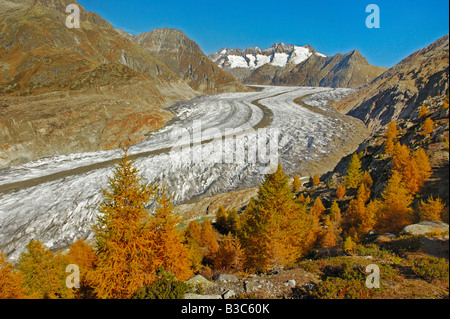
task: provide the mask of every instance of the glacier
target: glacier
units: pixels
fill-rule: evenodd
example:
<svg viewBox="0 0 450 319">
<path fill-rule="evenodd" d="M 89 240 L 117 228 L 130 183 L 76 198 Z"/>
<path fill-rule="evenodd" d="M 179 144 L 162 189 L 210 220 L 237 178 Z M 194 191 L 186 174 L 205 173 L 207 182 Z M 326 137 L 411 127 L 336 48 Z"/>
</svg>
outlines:
<svg viewBox="0 0 450 319">
<path fill-rule="evenodd" d="M 330 88 L 257 86 L 259 92 L 227 93 L 197 97 L 188 101 L 179 102 L 168 109 L 176 116 L 162 128 L 149 134 L 147 139 L 130 147 L 128 153 L 135 161 L 144 181 L 166 185 L 167 190 L 173 195 L 173 202 L 177 204 L 201 197 L 257 186 L 264 177 L 261 168 L 265 166 L 257 161 L 241 160 L 225 161 L 227 141 L 237 143 L 239 134 L 246 136 L 244 151 L 249 153 L 255 143 L 266 144 L 267 149 L 276 145 L 276 162 L 280 161 L 288 174 L 297 173 L 307 178 L 315 173 L 316 165 L 348 143 L 356 146 L 366 137 L 361 133 L 364 126 L 361 121 L 339 114 L 327 104 L 331 100 L 337 100 L 353 91 L 348 89 L 334 89 Z M 93 235 L 91 227 L 96 221 L 99 204 L 102 200 L 102 188 L 107 186 L 114 161 L 122 158 L 122 150 L 79 153 L 45 158 L 28 163 L 7 168 L 0 171 L 0 247 L 7 255 L 10 260 L 15 261 L 31 239 L 39 239 L 52 250 L 64 249 L 79 238 L 90 239 Z M 302 101 L 311 107 L 304 107 L 293 101 L 299 97 L 305 97 Z M 227 132 L 233 132 L 231 140 L 227 137 Z M 223 154 L 217 155 L 217 150 L 222 150 Z"/>
</svg>

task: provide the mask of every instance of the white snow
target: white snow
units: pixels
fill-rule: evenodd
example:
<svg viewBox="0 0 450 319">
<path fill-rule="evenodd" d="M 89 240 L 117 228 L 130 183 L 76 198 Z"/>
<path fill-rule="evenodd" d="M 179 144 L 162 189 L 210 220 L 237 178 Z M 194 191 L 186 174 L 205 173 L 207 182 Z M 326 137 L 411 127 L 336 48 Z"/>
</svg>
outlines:
<svg viewBox="0 0 450 319">
<path fill-rule="evenodd" d="M 284 53 L 275 53 L 271 62 L 272 65 L 282 67 L 286 66 L 289 56 L 288 54 Z"/>
<path fill-rule="evenodd" d="M 229 67 L 232 68 L 248 68 L 249 66 L 247 63 L 247 62 L 244 57 L 235 55 L 229 55 L 228 58 Z"/>
<path fill-rule="evenodd" d="M 258 68 L 265 64 L 270 63 L 270 61 L 271 57 L 269 56 L 264 55 L 260 54 L 257 54 L 256 57 L 256 68 Z"/>
<path fill-rule="evenodd" d="M 246 56 L 249 60 L 248 66 L 251 68 L 255 68 L 256 66 L 256 57 L 254 55 L 250 54 L 246 54 Z"/>
<path fill-rule="evenodd" d="M 308 59 L 312 54 L 312 52 L 306 47 L 301 47 L 295 46 L 294 51 L 289 61 L 289 63 L 292 63 L 296 65 Z"/>
</svg>

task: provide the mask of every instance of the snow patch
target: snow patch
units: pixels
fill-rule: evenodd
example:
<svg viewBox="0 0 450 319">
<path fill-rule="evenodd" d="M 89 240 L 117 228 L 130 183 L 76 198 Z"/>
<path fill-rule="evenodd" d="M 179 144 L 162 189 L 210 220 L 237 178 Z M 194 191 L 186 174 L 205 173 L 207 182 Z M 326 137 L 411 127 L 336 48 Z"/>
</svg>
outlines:
<svg viewBox="0 0 450 319">
<path fill-rule="evenodd" d="M 286 65 L 288 61 L 289 55 L 285 53 L 275 53 L 271 62 L 272 65 L 282 67 L 286 66 Z"/>
</svg>

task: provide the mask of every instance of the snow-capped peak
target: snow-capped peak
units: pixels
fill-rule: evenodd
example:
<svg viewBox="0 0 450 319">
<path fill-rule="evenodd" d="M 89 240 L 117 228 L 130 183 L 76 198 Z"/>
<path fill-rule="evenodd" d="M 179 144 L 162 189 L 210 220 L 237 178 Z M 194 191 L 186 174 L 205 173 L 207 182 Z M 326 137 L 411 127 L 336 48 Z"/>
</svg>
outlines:
<svg viewBox="0 0 450 319">
<path fill-rule="evenodd" d="M 262 50 L 258 47 L 248 48 L 244 50 L 238 49 L 229 50 L 225 48 L 217 52 L 210 55 L 209 58 L 220 67 L 229 69 L 238 68 L 255 69 L 267 64 L 279 67 L 284 67 L 287 65 L 296 65 L 306 60 L 313 54 L 323 57 L 327 56 L 316 51 L 307 45 L 303 46 L 298 46 L 281 43 L 274 43 L 270 48 Z"/>
</svg>

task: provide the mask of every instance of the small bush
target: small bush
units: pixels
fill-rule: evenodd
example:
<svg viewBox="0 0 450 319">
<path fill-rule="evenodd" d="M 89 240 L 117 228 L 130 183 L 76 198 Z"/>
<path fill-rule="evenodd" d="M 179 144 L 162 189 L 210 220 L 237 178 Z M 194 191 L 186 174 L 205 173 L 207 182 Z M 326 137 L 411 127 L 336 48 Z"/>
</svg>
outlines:
<svg viewBox="0 0 450 319">
<path fill-rule="evenodd" d="M 434 257 L 426 257 L 418 259 L 414 263 L 412 269 L 416 275 L 430 282 L 436 279 L 444 279 L 449 280 L 449 264 L 443 259 L 438 258 Z"/>
<path fill-rule="evenodd" d="M 132 299 L 184 299 L 184 295 L 190 287 L 189 285 L 183 282 L 176 280 L 174 275 L 161 269 L 158 272 L 156 280 L 149 285 L 139 288 L 134 295 Z"/>
<path fill-rule="evenodd" d="M 316 287 L 313 290 L 314 295 L 320 299 L 367 299 L 373 297 L 373 291 L 365 286 L 365 282 L 359 279 L 345 279 L 337 277 L 329 277 Z"/>
</svg>

